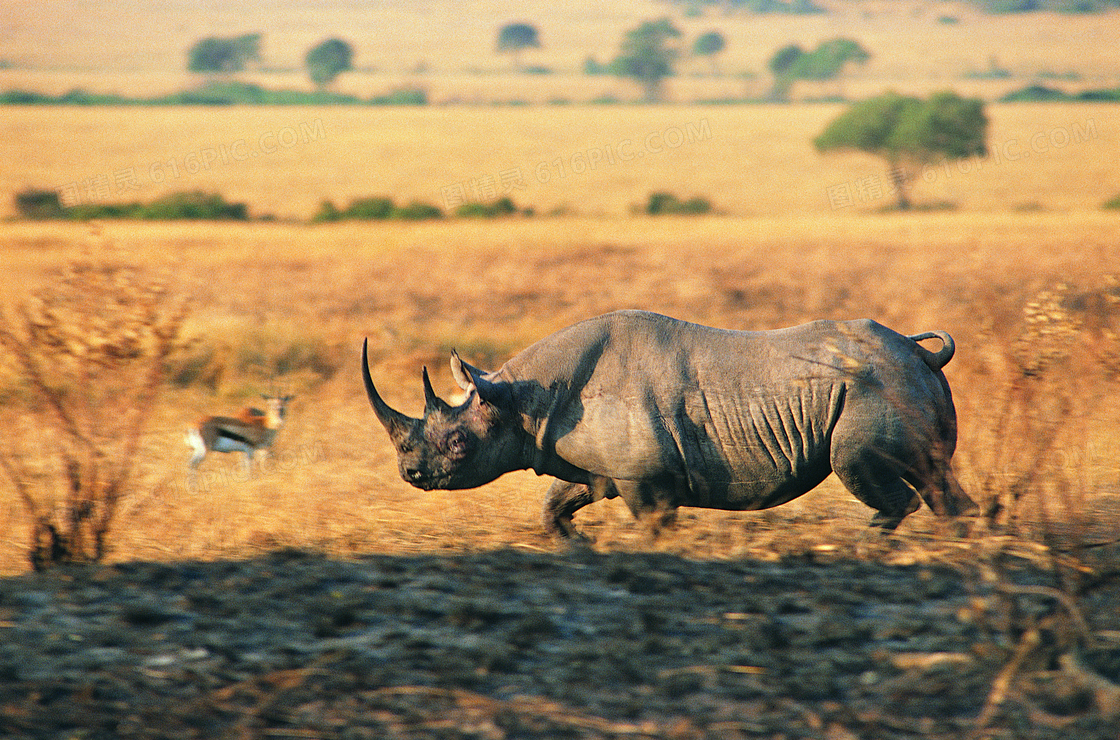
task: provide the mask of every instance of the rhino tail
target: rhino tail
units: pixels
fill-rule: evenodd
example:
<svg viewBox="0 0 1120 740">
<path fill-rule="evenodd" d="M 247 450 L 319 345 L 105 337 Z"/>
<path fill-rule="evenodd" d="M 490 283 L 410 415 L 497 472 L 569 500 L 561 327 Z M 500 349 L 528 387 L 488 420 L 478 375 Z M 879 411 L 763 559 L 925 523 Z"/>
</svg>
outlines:
<svg viewBox="0 0 1120 740">
<path fill-rule="evenodd" d="M 917 345 L 919 353 L 928 366 L 935 372 L 941 370 L 953 357 L 955 353 L 955 342 L 947 332 L 935 330 L 913 335 L 907 337 L 916 343 L 928 339 L 938 339 L 942 345 L 936 352 L 928 350 L 924 347 Z"/>
</svg>

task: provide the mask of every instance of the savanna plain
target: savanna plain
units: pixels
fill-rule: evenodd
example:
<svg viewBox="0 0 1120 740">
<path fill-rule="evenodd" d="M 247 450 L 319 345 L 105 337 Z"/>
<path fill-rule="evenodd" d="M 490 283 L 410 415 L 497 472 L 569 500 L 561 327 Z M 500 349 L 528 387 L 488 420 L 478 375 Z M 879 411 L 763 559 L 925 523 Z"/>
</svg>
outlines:
<svg viewBox="0 0 1120 740">
<path fill-rule="evenodd" d="M 7 110 L 0 180 L 7 191 L 134 172 L 145 200 L 165 190 L 212 189 L 276 220 L 245 223 L 0 223 L 6 316 L 82 261 L 131 265 L 162 280 L 187 306 L 181 346 L 172 354 L 101 564 L 25 575 L 31 519 L 21 499 L 5 484 L 0 509 L 0 731 L 17 736 L 476 737 L 1115 737 L 1120 714 L 1120 562 L 1116 511 L 1120 496 L 1120 272 L 1116 213 L 1098 209 L 1115 187 L 1116 109 L 1108 106 L 993 106 L 990 158 L 929 168 L 914 197 L 941 205 L 929 212 L 894 213 L 882 164 L 857 155 L 822 158 L 809 141 L 836 110 L 828 107 L 559 107 L 547 109 L 300 110 Z M 547 482 L 522 472 L 473 491 L 421 493 L 400 481 L 392 448 L 362 394 L 358 361 L 362 338 L 369 338 L 373 377 L 389 403 L 419 414 L 423 365 L 445 397 L 455 389 L 446 364 L 452 347 L 475 365 L 493 369 L 525 345 L 580 319 L 619 308 L 642 308 L 725 328 L 769 329 L 819 318 L 873 318 L 905 334 L 943 328 L 955 337 L 958 354 L 946 370 L 961 421 L 956 467 L 963 486 L 992 516 L 960 530 L 919 511 L 888 539 L 865 530 L 870 513 L 832 480 L 794 503 L 762 513 L 684 511 L 677 529 L 653 541 L 620 505 L 603 501 L 580 512 L 575 522 L 595 543 L 572 551 L 543 537 L 539 509 Z M 295 396 L 270 461 L 250 477 L 226 455 L 206 459 L 196 487 L 187 486 L 184 428 L 199 415 L 237 409 L 276 387 Z M 516 171 L 524 180 L 510 195 L 536 214 L 496 220 L 307 224 L 319 201 L 377 194 L 438 202 Z M 9 357 L 3 375 L 8 450 L 35 469 L 36 454 L 51 447 L 50 428 L 9 416 L 24 396 Z M 656 190 L 712 199 L 715 215 L 653 218 L 630 212 Z M 188 170 L 187 156 L 233 149 L 251 154 Z"/>
</svg>

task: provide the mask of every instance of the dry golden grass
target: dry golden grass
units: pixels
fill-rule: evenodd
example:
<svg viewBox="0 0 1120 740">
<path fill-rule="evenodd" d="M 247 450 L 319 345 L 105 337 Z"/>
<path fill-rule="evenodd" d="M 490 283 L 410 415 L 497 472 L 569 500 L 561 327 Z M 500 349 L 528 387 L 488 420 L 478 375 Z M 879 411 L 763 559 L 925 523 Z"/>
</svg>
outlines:
<svg viewBox="0 0 1120 740">
<path fill-rule="evenodd" d="M 819 317 L 873 317 L 901 331 L 948 329 L 958 341 L 958 356 L 948 368 L 963 425 L 957 465 L 966 487 L 975 494 L 998 495 L 1018 518 L 1017 531 L 1101 540 L 1115 536 L 1120 426 L 1117 402 L 1117 288 L 1104 271 L 1117 262 L 1114 217 L 1106 214 L 953 213 L 876 216 L 821 215 L 797 218 L 551 219 L 375 225 L 159 224 L 5 224 L 0 231 L 12 302 L 57 275 L 60 266 L 83 248 L 157 267 L 174 265 L 179 288 L 190 297 L 193 315 L 185 330 L 205 346 L 238 346 L 264 332 L 278 341 L 312 342 L 340 364 L 333 377 L 302 371 L 278 379 L 298 397 L 277 442 L 275 463 L 250 481 L 241 477 L 239 460 L 217 455 L 203 464 L 203 491 L 186 490 L 184 428 L 195 416 L 245 404 L 271 380 L 228 363 L 217 374 L 213 390 L 198 384 L 164 394 L 144 446 L 140 484 L 123 503 L 113 535 L 112 559 L 236 557 L 279 546 L 318 547 L 330 552 L 413 552 L 509 546 L 548 549 L 538 521 L 545 481 L 522 472 L 475 491 L 421 494 L 398 479 L 394 454 L 362 396 L 357 364 L 361 338 L 370 337 L 375 378 L 389 402 L 414 414 L 420 406 L 419 366 L 428 364 L 440 394 L 452 391 L 446 352 L 455 345 L 478 364 L 494 366 L 528 343 L 579 318 L 622 307 L 641 307 L 728 328 L 771 328 Z M 658 546 L 699 557 L 768 556 L 778 547 L 829 552 L 861 547 L 867 510 L 830 481 L 818 492 L 768 513 L 688 512 L 679 535 Z M 625 510 L 605 501 L 582 512 L 578 522 L 607 548 L 649 547 Z M 0 500 L 0 573 L 25 569 L 27 517 L 7 485 Z M 1055 348 L 1051 367 L 1024 372 L 1023 348 Z M 904 524 L 903 535 L 921 537 L 939 525 L 921 513 Z M 1074 329 L 1066 335 L 1048 330 L 1064 322 Z M 908 556 L 930 547 L 920 538 Z"/>
<path fill-rule="evenodd" d="M 422 495 L 399 481 L 393 455 L 356 382 L 360 338 L 370 336 L 377 380 L 390 402 L 414 414 L 419 405 L 419 366 L 431 366 L 440 392 L 452 390 L 445 364 L 450 347 L 491 368 L 527 344 L 573 321 L 620 307 L 640 307 L 718 326 L 765 329 L 815 318 L 870 316 L 902 331 L 946 328 L 958 339 L 958 357 L 949 368 L 963 424 L 958 466 L 968 489 L 996 498 L 1024 521 L 1067 524 L 1071 534 L 1108 538 L 1117 492 L 1117 376 L 1115 216 L 1096 209 L 1116 192 L 1113 161 L 1120 142 L 1117 106 L 990 106 L 992 157 L 932 168 L 913 193 L 919 202 L 952 201 L 957 213 L 870 215 L 891 204 L 883 163 L 863 155 L 819 156 L 810 144 L 838 106 L 704 106 L 152 109 L 8 108 L 0 128 L 0 201 L 26 188 L 57 188 L 88 201 L 150 200 L 172 191 L 207 189 L 284 219 L 308 219 L 322 201 L 382 194 L 452 206 L 457 186 L 469 200 L 501 194 L 503 174 L 521 179 L 511 193 L 518 204 L 567 217 L 410 224 L 0 224 L 5 306 L 52 282 L 80 251 L 172 271 L 192 308 L 184 332 L 195 341 L 180 363 L 196 380 L 164 394 L 143 447 L 141 482 L 121 506 L 111 558 L 213 558 L 286 545 L 320 547 L 333 553 L 550 546 L 540 534 L 539 505 L 546 482 L 518 473 L 477 491 Z M 761 69 L 772 49 L 793 39 L 808 44 L 849 30 L 877 54 L 874 62 L 844 85 L 848 95 L 955 87 L 970 94 L 993 93 L 991 84 L 956 85 L 960 71 L 985 65 L 993 39 L 1000 39 L 1000 63 L 1025 74 L 1083 66 L 1094 86 L 1107 86 L 1118 71 L 1107 30 L 1120 16 L 1034 18 L 979 18 L 961 6 L 959 26 L 935 25 L 930 9 L 911 14 L 891 8 L 878 16 L 682 20 L 690 35 L 717 24 L 732 36 L 724 69 Z M 157 94 L 191 82 L 177 70 L 192 40 L 214 32 L 203 16 L 160 16 L 161 35 L 144 34 L 154 17 L 120 18 L 114 4 L 98 4 L 87 25 L 55 23 L 62 3 L 28 16 L 27 4 L 2 3 L 20 21 L 7 55 L 36 69 L 0 70 L 0 87 L 29 85 L 53 93 L 78 85 L 128 94 Z M 409 34 L 365 33 L 358 63 L 381 70 L 343 76 L 338 87 L 368 97 L 404 83 L 427 86 L 435 100 L 543 100 L 632 94 L 625 82 L 559 74 L 540 79 L 508 76 L 490 47 L 505 6 L 486 6 L 468 27 L 449 4 L 443 17 L 418 23 L 408 5 L 383 11 Z M 852 547 L 861 542 L 866 510 L 830 481 L 818 493 L 761 515 L 689 512 L 678 538 L 662 546 L 700 556 L 769 555 L 776 547 Z M 186 491 L 183 427 L 196 416 L 244 405 L 273 382 L 266 365 L 293 347 L 314 360 L 279 379 L 299 396 L 277 444 L 277 463 L 254 479 L 242 480 L 238 461 L 219 455 L 203 464 L 205 491 Z M 623 30 L 667 8 L 617 2 L 576 18 L 551 4 L 518 7 L 545 32 L 546 48 L 527 61 L 574 71 L 589 52 L 609 56 Z M 265 38 L 268 64 L 293 66 L 326 25 L 296 17 L 294 2 L 264 24 L 245 5 L 223 23 L 221 33 L 285 27 Z M 654 190 L 709 197 L 723 216 L 687 219 L 623 217 Z M 25 569 L 27 515 L 7 486 L 0 488 L 0 573 Z M 623 510 L 606 501 L 582 513 L 578 522 L 608 547 L 648 546 Z M 766 82 L 684 77 L 670 82 L 673 100 L 756 94 Z M 1064 321 L 1072 329 L 1044 374 L 1024 365 L 1036 341 L 1056 342 Z M 270 86 L 302 84 L 297 73 L 254 76 Z M 355 34 L 385 15 L 345 17 Z M 918 515 L 905 532 L 928 533 L 937 523 Z M 433 24 L 475 29 L 473 34 L 432 34 Z M 49 46 L 58 69 L 48 70 L 38 51 Z M 403 72 L 423 60 L 433 71 L 422 76 Z"/>
<path fill-rule="evenodd" d="M 169 192 L 200 189 L 220 192 L 229 200 L 248 202 L 253 213 L 308 219 L 326 198 L 342 206 L 351 198 L 378 194 L 451 206 L 462 200 L 488 200 L 507 191 L 521 206 L 533 206 L 540 214 L 564 208 L 582 215 L 623 215 L 655 190 L 709 197 L 720 212 L 769 216 L 875 210 L 893 205 L 884 162 L 865 154 L 820 155 L 810 142 L 841 109 L 834 106 L 682 107 L 563 107 L 544 108 L 287 108 L 169 109 L 7 108 L 0 138 L 0 199 L 11 214 L 13 194 L 27 188 L 59 189 L 83 202 L 149 201 Z M 1120 147 L 1120 118 L 1114 105 L 991 105 L 990 157 L 931 166 L 913 190 L 918 202 L 948 201 L 970 211 L 1040 210 L 1071 211 L 1094 209 L 1117 192 L 1112 156 Z"/>
</svg>

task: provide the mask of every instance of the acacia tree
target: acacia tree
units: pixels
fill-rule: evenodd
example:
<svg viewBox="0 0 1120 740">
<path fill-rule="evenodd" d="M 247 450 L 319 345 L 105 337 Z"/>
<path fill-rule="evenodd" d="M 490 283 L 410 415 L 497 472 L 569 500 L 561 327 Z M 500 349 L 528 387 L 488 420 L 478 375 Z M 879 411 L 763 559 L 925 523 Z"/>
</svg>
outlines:
<svg viewBox="0 0 1120 740">
<path fill-rule="evenodd" d="M 305 62 L 310 78 L 317 88 L 322 89 L 328 85 L 342 72 L 352 69 L 353 51 L 352 47 L 346 42 L 336 38 L 332 38 L 324 41 L 309 50 L 305 58 Z"/>
<path fill-rule="evenodd" d="M 192 46 L 188 53 L 188 69 L 193 72 L 218 73 L 241 72 L 249 61 L 259 62 L 261 34 L 257 33 L 230 38 L 209 37 L 202 39 Z"/>
<path fill-rule="evenodd" d="M 633 78 L 643 87 L 645 100 L 650 103 L 662 100 L 662 80 L 673 73 L 673 67 L 680 52 L 673 41 L 681 37 L 681 32 L 666 17 L 656 21 L 648 21 L 627 33 L 622 42 L 619 54 L 611 64 L 613 74 Z"/>
<path fill-rule="evenodd" d="M 770 96 L 775 101 L 788 101 L 789 92 L 795 78 L 792 69 L 797 62 L 805 53 L 801 47 L 795 44 L 790 44 L 777 50 L 768 62 L 768 66 L 774 77 L 774 81 Z"/>
<path fill-rule="evenodd" d="M 718 74 L 718 56 L 726 49 L 726 41 L 723 35 L 717 31 L 712 31 L 703 34 L 696 39 L 693 45 L 692 54 L 698 57 L 703 56 L 709 58 L 713 75 Z"/>
<path fill-rule="evenodd" d="M 925 101 L 918 98 L 889 93 L 854 104 L 829 124 L 813 141 L 818 151 L 857 150 L 880 156 L 887 160 L 891 178 L 896 190 L 899 210 L 908 210 L 911 206 L 908 187 L 923 166 L 944 160 L 987 155 L 986 140 L 988 122 L 981 100 L 962 98 L 951 92 L 942 92 Z"/>
<path fill-rule="evenodd" d="M 796 80 L 828 80 L 837 78 L 849 64 L 865 64 L 871 57 L 870 53 L 854 40 L 843 38 L 836 38 L 821 42 L 813 51 L 807 52 L 795 44 L 788 45 L 778 50 L 769 60 L 769 67 L 774 76 L 774 84 L 770 96 L 775 100 L 784 101 L 788 100 L 791 87 Z"/>
<path fill-rule="evenodd" d="M 496 44 L 496 52 L 501 53 L 507 53 L 511 55 L 515 69 L 521 69 L 520 54 L 526 48 L 541 48 L 538 31 L 534 26 L 526 23 L 510 23 L 500 29 Z"/>
</svg>

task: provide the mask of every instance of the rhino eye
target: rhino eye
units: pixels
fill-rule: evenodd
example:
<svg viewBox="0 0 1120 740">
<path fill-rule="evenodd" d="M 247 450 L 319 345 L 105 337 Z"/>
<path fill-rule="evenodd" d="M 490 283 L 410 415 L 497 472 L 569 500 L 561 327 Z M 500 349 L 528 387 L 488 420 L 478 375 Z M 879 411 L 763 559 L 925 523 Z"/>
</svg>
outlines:
<svg viewBox="0 0 1120 740">
<path fill-rule="evenodd" d="M 468 446 L 468 441 L 466 435 L 461 431 L 456 430 L 447 435 L 444 441 L 444 447 L 447 454 L 453 457 L 461 457 L 466 454 Z"/>
</svg>

